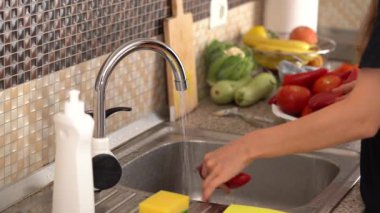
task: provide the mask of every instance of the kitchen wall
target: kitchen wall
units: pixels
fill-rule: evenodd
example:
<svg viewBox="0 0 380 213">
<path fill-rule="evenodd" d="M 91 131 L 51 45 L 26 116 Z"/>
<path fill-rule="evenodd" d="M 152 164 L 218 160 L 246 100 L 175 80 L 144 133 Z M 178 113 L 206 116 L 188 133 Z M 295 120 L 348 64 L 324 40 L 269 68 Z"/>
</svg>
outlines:
<svg viewBox="0 0 380 213">
<path fill-rule="evenodd" d="M 53 115 L 62 110 L 69 89 L 77 89 L 81 91 L 81 98 L 85 101 L 87 109 L 93 109 L 93 86 L 98 70 L 109 53 L 120 45 L 133 39 L 145 37 L 162 39 L 162 21 L 171 14 L 169 1 L 163 0 L 112 0 L 2 0 L 0 4 L 0 188 L 11 184 L 29 175 L 44 166 L 54 161 L 54 131 L 52 119 Z M 152 52 L 143 51 L 131 54 L 116 67 L 117 71 L 113 73 L 108 84 L 106 106 L 132 106 L 133 112 L 121 112 L 107 120 L 107 132 L 111 132 L 152 112 L 164 114 L 168 111 L 167 102 L 164 61 Z M 198 88 L 201 99 L 205 94 L 206 89 L 202 52 L 207 42 L 214 38 L 225 40 L 237 40 L 241 34 L 254 24 L 261 23 L 262 1 L 238 0 L 229 0 L 230 8 L 227 25 L 212 30 L 208 29 L 209 5 L 210 1 L 192 0 L 184 0 L 185 10 L 193 13 L 195 22 L 194 29 L 194 46 L 196 51 Z"/>
<path fill-rule="evenodd" d="M 363 17 L 366 13 L 368 7 L 371 0 L 320 0 L 319 17 L 319 27 L 324 28 L 330 28 L 350 30 L 358 30 L 361 24 Z"/>
<path fill-rule="evenodd" d="M 367 12 L 371 0 L 320 0 L 319 11 L 319 23 L 318 34 L 334 39 L 337 43 L 337 47 L 335 51 L 327 56 L 333 60 L 337 60 L 348 61 L 352 63 L 357 63 L 359 58 L 357 54 L 356 48 L 360 38 L 360 28 Z"/>
</svg>

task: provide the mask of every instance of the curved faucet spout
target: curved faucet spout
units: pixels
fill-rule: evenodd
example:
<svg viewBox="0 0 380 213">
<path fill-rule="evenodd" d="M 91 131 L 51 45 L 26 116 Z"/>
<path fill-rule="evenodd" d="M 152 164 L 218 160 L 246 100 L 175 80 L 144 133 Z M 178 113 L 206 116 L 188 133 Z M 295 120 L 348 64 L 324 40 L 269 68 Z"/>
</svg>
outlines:
<svg viewBox="0 0 380 213">
<path fill-rule="evenodd" d="M 162 42 L 156 40 L 150 39 L 138 39 L 125 44 L 120 47 L 113 52 L 106 60 L 102 66 L 98 74 L 95 84 L 95 104 L 94 115 L 95 125 L 94 138 L 105 138 L 105 92 L 108 79 L 117 64 L 125 57 L 131 53 L 138 50 L 151 50 L 160 54 L 164 59 L 168 61 L 172 69 L 175 81 L 175 86 L 177 91 L 183 91 L 187 89 L 187 81 L 185 73 L 184 68 L 178 56 L 172 49 Z"/>
</svg>

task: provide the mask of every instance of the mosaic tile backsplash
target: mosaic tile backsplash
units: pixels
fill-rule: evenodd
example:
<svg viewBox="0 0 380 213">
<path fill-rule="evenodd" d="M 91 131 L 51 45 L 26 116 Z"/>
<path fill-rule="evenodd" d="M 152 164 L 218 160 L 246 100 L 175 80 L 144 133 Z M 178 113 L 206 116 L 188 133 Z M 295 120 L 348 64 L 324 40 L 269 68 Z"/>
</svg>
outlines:
<svg viewBox="0 0 380 213">
<path fill-rule="evenodd" d="M 156 36 L 162 33 L 162 20 L 171 15 L 170 6 L 170 1 L 164 0 L 1 0 L 0 5 L 0 90 L 5 89 L 71 66 L 105 54 L 131 39 Z M 185 10 L 193 12 L 196 20 L 209 16 L 209 1 L 186 0 Z M 248 0 L 230 0 L 229 5 L 233 7 Z"/>
<path fill-rule="evenodd" d="M 93 87 L 97 73 L 110 51 L 123 42 L 140 37 L 151 37 L 162 40 L 162 20 L 171 14 L 167 0 L 82 1 L 78 0 L 2 0 L 0 4 L 0 72 L 1 89 L 0 94 L 0 188 L 13 183 L 54 161 L 54 131 L 52 119 L 54 114 L 62 110 L 69 89 L 79 89 L 87 109 L 93 109 Z M 168 112 L 166 89 L 166 77 L 163 60 L 154 52 L 140 51 L 126 58 L 116 67 L 117 71 L 111 75 L 107 89 L 106 107 L 129 106 L 133 108 L 133 112 L 121 112 L 107 119 L 107 133 L 111 132 L 152 112 Z M 201 97 L 205 95 L 206 88 L 202 55 L 205 45 L 213 38 L 224 40 L 235 40 L 252 25 L 261 21 L 261 1 L 229 0 L 230 9 L 228 24 L 210 31 L 208 27 L 208 9 L 209 1 L 185 0 L 185 10 L 194 12 L 194 17 L 197 21 L 194 26 L 194 40 L 197 62 L 198 88 Z M 85 25 L 89 24 L 89 29 L 81 31 L 80 27 Z"/>
</svg>

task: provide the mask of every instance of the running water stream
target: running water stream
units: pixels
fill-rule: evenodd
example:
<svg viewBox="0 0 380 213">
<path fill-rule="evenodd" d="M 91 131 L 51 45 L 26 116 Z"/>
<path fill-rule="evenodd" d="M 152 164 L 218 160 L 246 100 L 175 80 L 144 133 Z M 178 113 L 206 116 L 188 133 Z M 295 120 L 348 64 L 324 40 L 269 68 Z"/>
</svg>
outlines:
<svg viewBox="0 0 380 213">
<path fill-rule="evenodd" d="M 183 193 L 188 195 L 191 196 L 190 192 L 192 191 L 190 187 L 194 187 L 191 176 L 192 176 L 193 171 L 195 170 L 194 160 L 194 151 L 190 147 L 189 141 L 187 140 L 186 129 L 187 122 L 188 120 L 186 110 L 186 99 L 187 93 L 188 92 L 184 91 L 183 92 L 179 92 L 179 107 L 180 113 L 182 116 L 180 118 L 180 124 L 182 132 L 182 136 L 183 150 L 179 150 L 184 153 L 183 154 L 182 164 L 183 168 L 182 177 L 182 182 L 181 180 L 184 189 Z"/>
</svg>

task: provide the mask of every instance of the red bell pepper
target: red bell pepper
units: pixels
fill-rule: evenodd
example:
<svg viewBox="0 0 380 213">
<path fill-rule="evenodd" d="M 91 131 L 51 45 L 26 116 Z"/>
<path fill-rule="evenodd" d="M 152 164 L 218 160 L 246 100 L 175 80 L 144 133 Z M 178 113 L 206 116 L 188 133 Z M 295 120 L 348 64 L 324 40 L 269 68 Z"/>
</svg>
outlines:
<svg viewBox="0 0 380 213">
<path fill-rule="evenodd" d="M 277 96 L 275 95 L 269 99 L 267 103 L 269 104 L 267 105 L 277 104 Z"/>
<path fill-rule="evenodd" d="M 304 73 L 290 74 L 285 75 L 283 79 L 282 85 L 295 85 L 302 86 L 310 88 L 313 84 L 315 80 L 324 75 L 328 73 L 328 70 L 324 68 L 322 68 L 317 70 L 305 72 Z"/>
<path fill-rule="evenodd" d="M 332 73 L 344 73 L 350 71 L 352 71 L 353 70 L 353 66 L 351 64 L 347 63 L 342 63 L 341 65 L 332 71 Z"/>
<path fill-rule="evenodd" d="M 359 64 L 355 64 L 343 63 L 341 66 L 332 71 L 331 74 L 337 75 L 341 78 L 343 82 L 342 82 L 343 84 L 346 83 L 353 81 L 357 79 L 359 70 L 358 65 Z"/>
<path fill-rule="evenodd" d="M 340 73 L 344 73 L 349 71 L 353 71 L 357 72 L 358 70 L 358 64 L 342 63 L 339 67 L 332 71 L 331 73 L 339 74 Z"/>
<path fill-rule="evenodd" d="M 348 76 L 342 83 L 343 84 L 344 84 L 354 81 L 358 78 L 358 72 L 352 71 Z"/>
<path fill-rule="evenodd" d="M 343 82 L 350 76 L 352 72 L 355 72 L 351 70 L 350 70 L 346 72 L 340 72 L 336 73 L 332 72 L 331 74 L 335 75 L 341 78 L 342 82 Z"/>
<path fill-rule="evenodd" d="M 238 188 L 246 184 L 251 180 L 251 176 L 249 174 L 243 173 L 239 173 L 239 174 L 232 178 L 226 182 L 224 183 L 227 187 L 231 189 Z M 202 179 L 204 179 L 204 176 L 202 174 L 202 166 L 198 166 L 197 169 Z"/>
<path fill-rule="evenodd" d="M 309 99 L 308 106 L 311 110 L 315 111 L 327 106 L 331 104 L 335 103 L 336 100 L 338 96 L 335 93 L 331 92 L 322 92 L 314 95 Z"/>
<path fill-rule="evenodd" d="M 307 105 L 303 110 L 301 114 L 301 117 L 305 116 L 314 112 L 311 108 Z"/>
<path fill-rule="evenodd" d="M 226 186 L 231 189 L 238 188 L 244 185 L 250 181 L 251 180 L 251 176 L 248 174 L 244 173 L 240 173 L 225 183 Z"/>
</svg>

